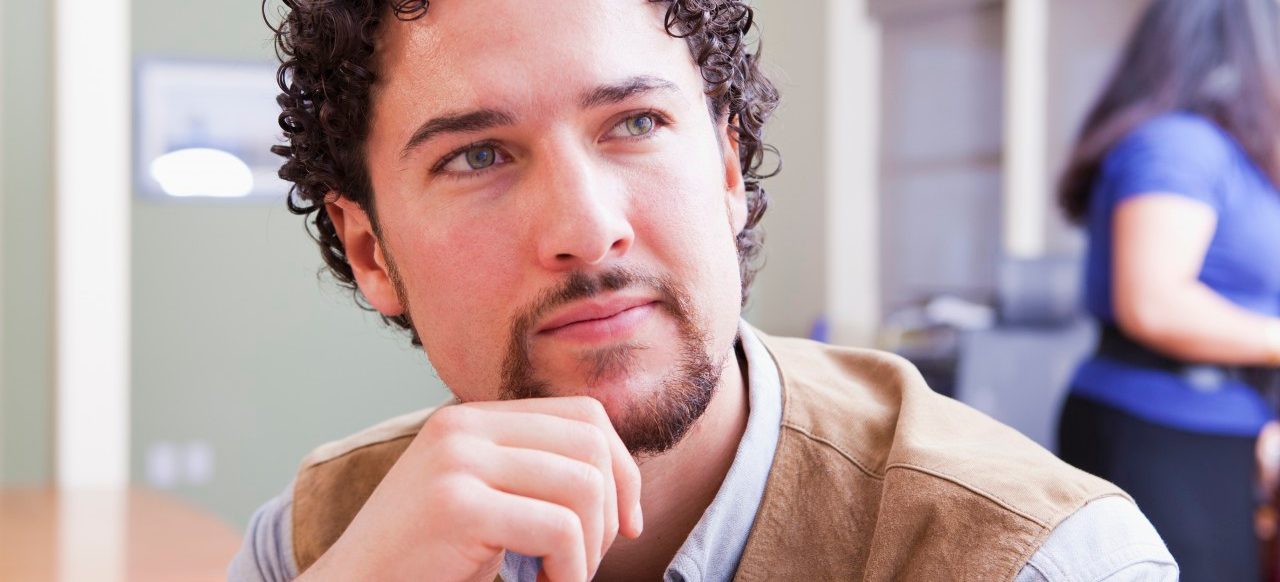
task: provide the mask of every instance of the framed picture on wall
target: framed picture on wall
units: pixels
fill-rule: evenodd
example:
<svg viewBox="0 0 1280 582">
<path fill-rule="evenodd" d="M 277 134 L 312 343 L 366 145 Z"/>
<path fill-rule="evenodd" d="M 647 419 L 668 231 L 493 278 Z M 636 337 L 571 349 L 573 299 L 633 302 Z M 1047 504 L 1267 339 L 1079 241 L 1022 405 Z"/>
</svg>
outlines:
<svg viewBox="0 0 1280 582">
<path fill-rule="evenodd" d="M 276 175 L 283 159 L 270 152 L 270 147 L 283 141 L 277 120 L 280 110 L 275 100 L 280 91 L 276 83 L 277 65 L 265 62 L 241 62 L 167 58 L 141 58 L 135 63 L 133 179 L 138 195 L 151 200 L 252 201 L 281 202 L 290 185 Z"/>
</svg>

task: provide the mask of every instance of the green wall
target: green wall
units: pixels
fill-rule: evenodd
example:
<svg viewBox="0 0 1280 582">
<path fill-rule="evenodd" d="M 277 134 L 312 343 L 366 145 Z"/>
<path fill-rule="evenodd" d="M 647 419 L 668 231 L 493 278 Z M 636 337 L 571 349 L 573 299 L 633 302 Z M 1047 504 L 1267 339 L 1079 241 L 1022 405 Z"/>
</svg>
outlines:
<svg viewBox="0 0 1280 582">
<path fill-rule="evenodd" d="M 3 95 L 0 99 L 3 163 L 0 193 L 0 271 L 4 275 L 0 304 L 0 418 L 0 485 L 28 485 L 46 482 L 52 475 L 52 330 L 53 326 L 52 167 L 52 100 L 51 9 L 45 2 L 5 0 L 0 5 L 0 49 Z"/>
<path fill-rule="evenodd" d="M 214 476 L 208 484 L 179 486 L 175 492 L 242 527 L 255 507 L 287 486 L 300 460 L 311 448 L 391 416 L 437 403 L 446 394 L 422 355 L 373 316 L 359 310 L 331 280 L 316 277 L 321 260 L 300 219 L 287 211 L 283 202 L 247 205 L 171 203 L 135 198 L 132 217 L 132 477 L 145 483 L 147 450 L 156 443 L 208 442 L 214 453 Z M 133 49 L 136 57 L 182 57 L 264 61 L 272 59 L 270 36 L 255 2 L 233 4 L 191 0 L 133 0 Z"/>
</svg>

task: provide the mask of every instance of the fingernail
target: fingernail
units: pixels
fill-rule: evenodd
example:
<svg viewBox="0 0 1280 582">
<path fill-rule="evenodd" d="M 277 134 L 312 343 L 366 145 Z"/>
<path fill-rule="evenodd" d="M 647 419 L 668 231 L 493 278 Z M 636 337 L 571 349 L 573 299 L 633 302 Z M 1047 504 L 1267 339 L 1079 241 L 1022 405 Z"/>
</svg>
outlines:
<svg viewBox="0 0 1280 582">
<path fill-rule="evenodd" d="M 634 525 L 637 537 L 643 532 L 643 517 L 641 504 L 638 501 L 634 506 L 632 513 L 632 521 Z"/>
</svg>

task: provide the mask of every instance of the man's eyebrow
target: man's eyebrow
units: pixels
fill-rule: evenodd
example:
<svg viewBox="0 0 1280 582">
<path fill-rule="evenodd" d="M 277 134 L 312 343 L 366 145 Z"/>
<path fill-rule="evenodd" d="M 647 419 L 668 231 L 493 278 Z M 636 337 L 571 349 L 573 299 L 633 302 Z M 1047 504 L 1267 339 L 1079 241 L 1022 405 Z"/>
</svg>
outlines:
<svg viewBox="0 0 1280 582">
<path fill-rule="evenodd" d="M 402 148 L 401 158 L 405 157 L 413 150 L 427 141 L 441 134 L 450 133 L 466 133 L 475 132 L 496 127 L 514 124 L 514 116 L 507 112 L 491 109 L 482 109 L 469 112 L 438 117 L 426 121 L 418 128 Z"/>
<path fill-rule="evenodd" d="M 501 126 L 511 125 L 515 123 L 514 115 L 504 111 L 493 109 L 482 109 L 464 113 L 447 115 L 431 119 L 421 125 L 404 145 L 400 154 L 401 158 L 406 157 L 410 152 L 436 136 L 447 133 L 470 133 Z M 585 109 L 617 103 L 637 95 L 658 91 L 679 93 L 679 87 L 673 83 L 660 77 L 642 75 L 628 78 L 616 83 L 600 86 L 583 95 L 580 100 L 581 107 Z"/>
<path fill-rule="evenodd" d="M 634 76 L 617 83 L 598 87 L 583 95 L 580 101 L 581 107 L 585 109 L 618 103 L 637 95 L 658 91 L 679 93 L 679 88 L 674 83 L 658 77 L 650 76 Z"/>
</svg>

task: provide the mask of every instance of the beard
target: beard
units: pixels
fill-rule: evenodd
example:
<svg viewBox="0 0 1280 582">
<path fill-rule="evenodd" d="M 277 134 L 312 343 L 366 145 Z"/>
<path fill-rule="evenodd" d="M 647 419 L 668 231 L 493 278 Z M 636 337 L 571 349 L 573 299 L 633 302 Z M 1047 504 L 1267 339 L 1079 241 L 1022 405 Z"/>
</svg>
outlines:
<svg viewBox="0 0 1280 582">
<path fill-rule="evenodd" d="M 619 410 L 610 412 L 610 419 L 620 438 L 633 456 L 655 456 L 667 452 L 678 444 L 707 409 L 718 385 L 727 355 L 716 360 L 708 351 L 706 335 L 698 324 L 690 295 L 669 279 L 643 275 L 624 269 L 617 268 L 593 275 L 576 270 L 560 285 L 547 291 L 513 319 L 502 371 L 501 400 L 513 400 L 554 396 L 552 385 L 539 379 L 531 358 L 530 331 L 549 311 L 572 301 L 590 298 L 605 292 L 636 288 L 657 291 L 661 308 L 676 324 L 679 353 L 670 372 L 651 389 L 641 390 Z M 634 341 L 580 353 L 578 365 L 590 385 L 606 379 L 625 377 L 634 365 L 638 353 L 649 348 Z"/>
</svg>

